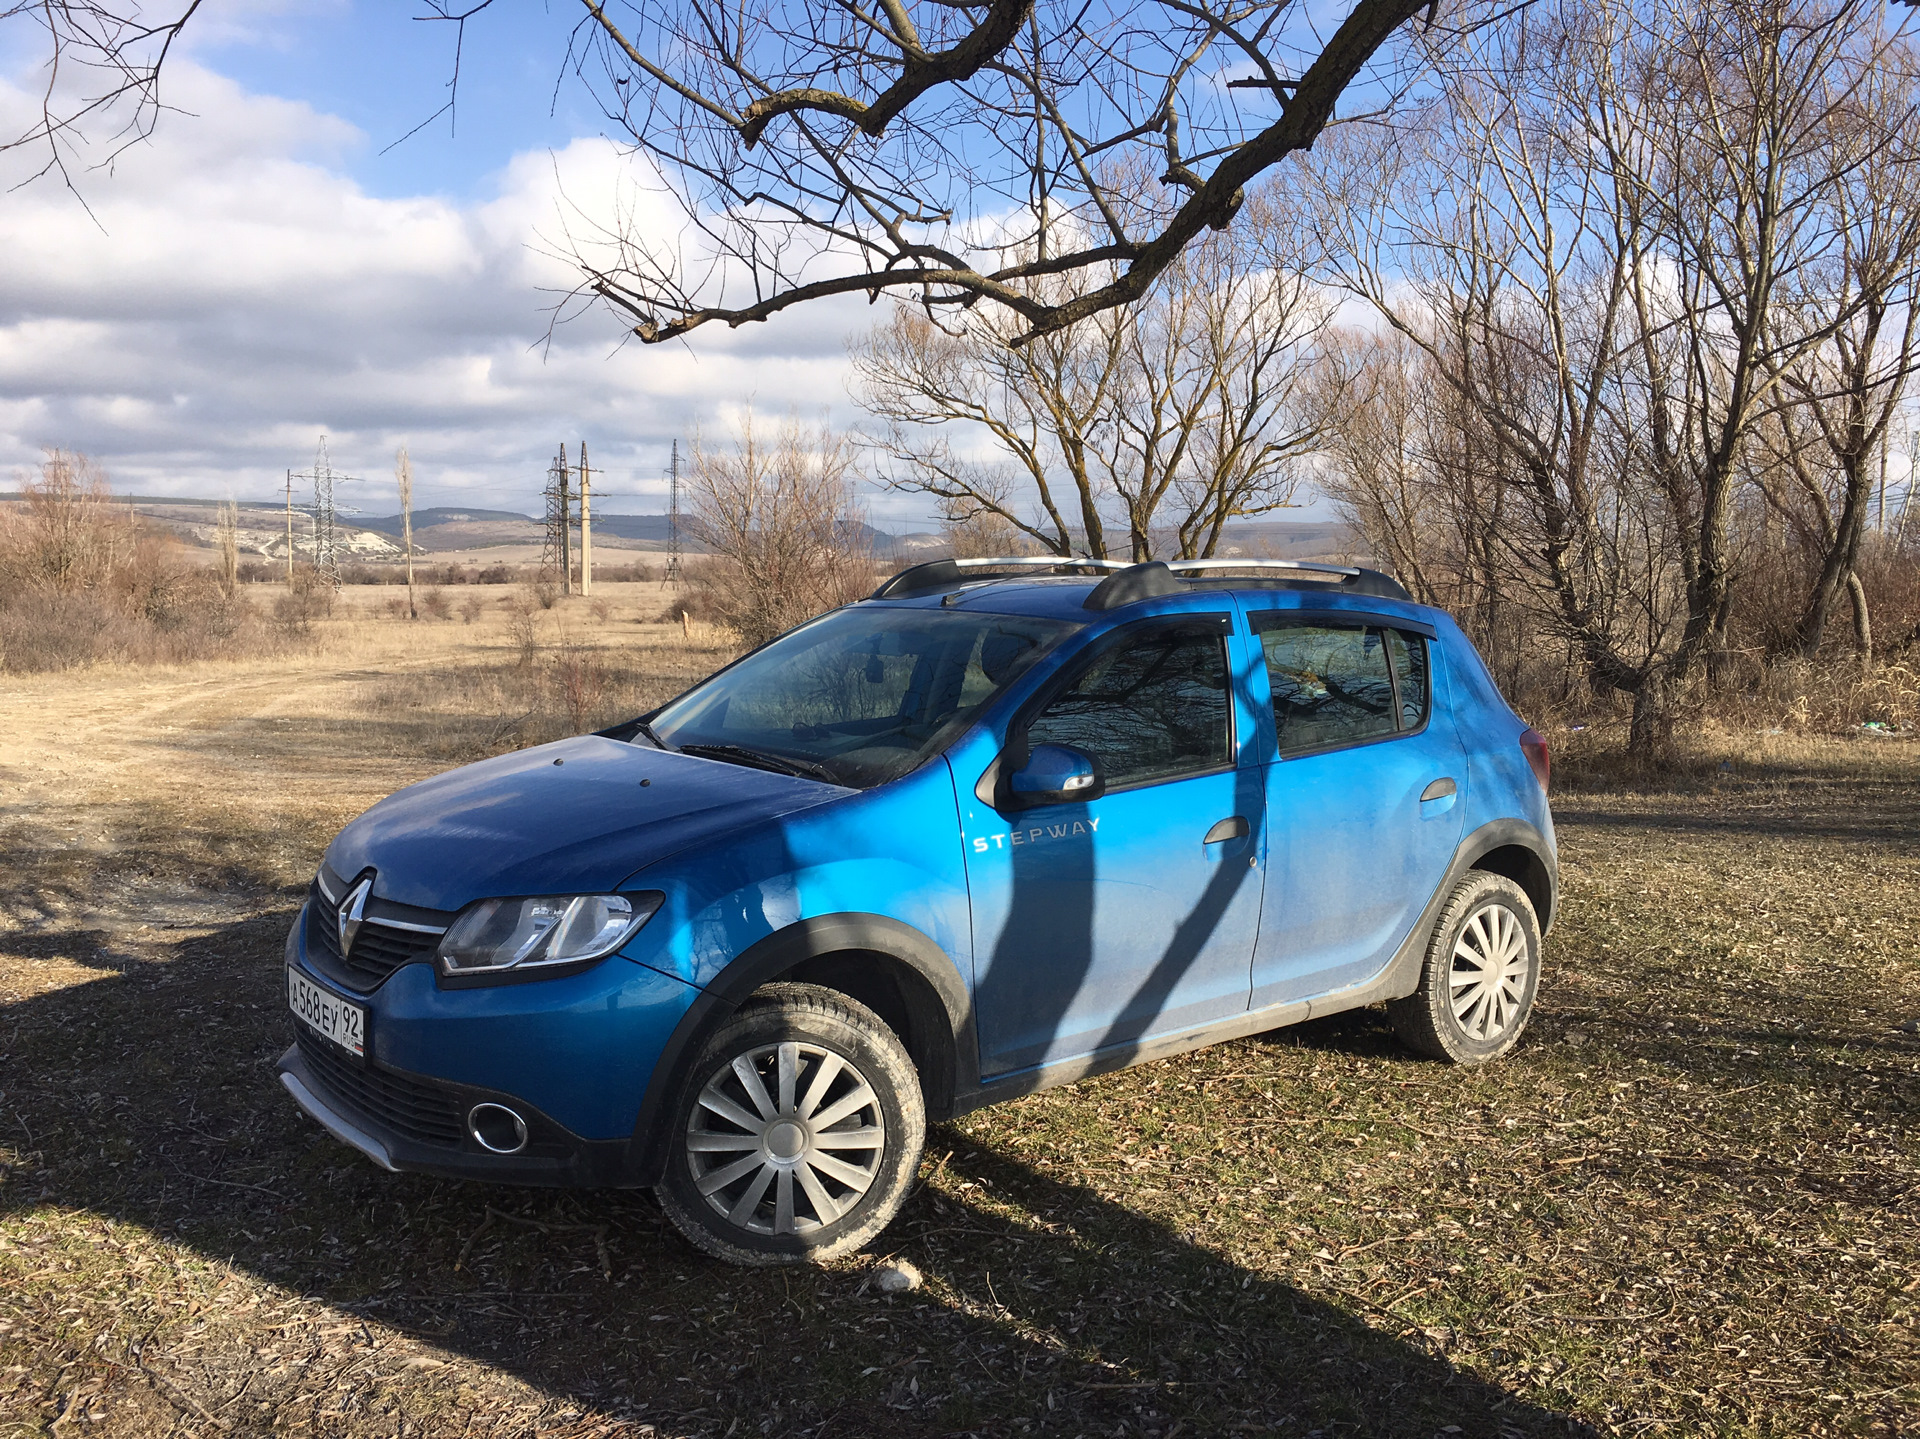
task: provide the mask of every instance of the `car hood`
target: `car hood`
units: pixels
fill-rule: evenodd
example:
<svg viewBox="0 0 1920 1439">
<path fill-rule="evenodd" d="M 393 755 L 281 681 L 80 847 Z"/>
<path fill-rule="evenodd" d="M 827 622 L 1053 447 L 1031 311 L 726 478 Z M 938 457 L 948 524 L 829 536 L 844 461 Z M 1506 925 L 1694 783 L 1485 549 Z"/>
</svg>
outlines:
<svg viewBox="0 0 1920 1439">
<path fill-rule="evenodd" d="M 700 840 L 843 797 L 851 792 L 831 784 L 586 735 L 496 757 L 416 783 L 383 800 L 349 824 L 330 845 L 325 861 L 335 874 L 348 879 L 371 867 L 378 873 L 374 894 L 399 903 L 449 911 L 485 896 L 611 891 L 636 870 Z"/>
</svg>

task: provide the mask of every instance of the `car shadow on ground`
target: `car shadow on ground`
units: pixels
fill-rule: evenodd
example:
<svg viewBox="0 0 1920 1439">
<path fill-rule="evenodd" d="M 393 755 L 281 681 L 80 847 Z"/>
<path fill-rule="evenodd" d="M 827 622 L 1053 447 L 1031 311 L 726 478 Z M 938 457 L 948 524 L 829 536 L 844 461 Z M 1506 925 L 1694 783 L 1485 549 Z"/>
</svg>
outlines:
<svg viewBox="0 0 1920 1439">
<path fill-rule="evenodd" d="M 1076 1178 L 1071 1154 L 1044 1173 L 955 1128 L 935 1128 L 924 1182 L 881 1244 L 922 1268 L 928 1283 L 915 1293 L 880 1295 L 862 1261 L 824 1271 L 740 1272 L 707 1260 L 678 1239 L 643 1194 L 509 1190 L 377 1171 L 300 1116 L 275 1080 L 272 1062 L 289 1037 L 278 952 L 291 910 L 177 942 L 155 960 L 0 1008 L 5 1080 L 0 1125 L 15 1166 L 0 1188 L 0 1217 L 90 1233 L 122 1224 L 365 1323 L 369 1345 L 384 1332 L 428 1343 L 474 1384 L 501 1373 L 534 1387 L 568 1423 L 654 1423 L 661 1433 L 891 1435 L 975 1433 L 1505 1435 L 1587 1433 L 1585 1426 L 1451 1365 L 1419 1331 L 1359 1295 L 1341 1306 L 1222 1256 Z M 187 1417 L 225 1412 L 230 1433 L 282 1432 L 306 1411 L 317 1433 L 394 1432 L 357 1395 L 370 1358 L 270 1366 L 267 1343 L 288 1324 L 207 1328 L 216 1300 L 175 1301 L 149 1270 L 127 1270 L 112 1246 L 81 1240 L 70 1267 L 24 1283 L 14 1307 L 26 1324 L 0 1336 L 0 1362 L 54 1365 L 105 1352 L 114 1326 L 146 1329 L 144 1352 L 117 1338 Z M 1298 1043 L 1375 1045 L 1377 1022 L 1349 1019 L 1303 1031 Z M 425 1367 L 393 1376 L 394 1391 L 451 1392 Z M 193 1360 L 169 1358 L 192 1329 Z"/>
</svg>

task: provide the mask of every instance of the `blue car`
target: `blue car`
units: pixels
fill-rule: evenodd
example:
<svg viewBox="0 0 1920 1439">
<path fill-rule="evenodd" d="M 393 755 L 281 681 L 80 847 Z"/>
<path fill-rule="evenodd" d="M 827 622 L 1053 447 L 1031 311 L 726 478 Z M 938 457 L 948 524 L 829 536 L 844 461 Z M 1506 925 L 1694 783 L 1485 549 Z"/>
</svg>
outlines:
<svg viewBox="0 0 1920 1439">
<path fill-rule="evenodd" d="M 296 1041 L 278 1065 L 284 1085 L 311 1118 L 385 1168 L 518 1184 L 649 1187 L 686 1237 L 708 1253 L 746 1265 L 817 1261 L 858 1249 L 890 1222 L 914 1179 L 928 1122 L 1093 1074 L 1380 1001 L 1412 1050 L 1450 1063 L 1484 1063 L 1512 1049 L 1528 1020 L 1558 889 L 1545 742 L 1510 710 L 1459 626 L 1375 571 L 1271 562 L 1105 563 L 1014 559 L 926 563 L 746 655 L 655 712 L 614 729 L 501 756 L 415 784 L 370 808 L 332 841 L 285 948 Z"/>
</svg>

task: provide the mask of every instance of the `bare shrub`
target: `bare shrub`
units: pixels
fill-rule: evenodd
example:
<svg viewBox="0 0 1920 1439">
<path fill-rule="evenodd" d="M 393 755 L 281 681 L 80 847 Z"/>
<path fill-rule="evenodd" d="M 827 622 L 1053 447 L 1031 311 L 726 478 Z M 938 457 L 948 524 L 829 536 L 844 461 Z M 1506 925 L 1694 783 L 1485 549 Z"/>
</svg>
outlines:
<svg viewBox="0 0 1920 1439">
<path fill-rule="evenodd" d="M 720 452 L 695 443 L 691 484 L 692 529 L 713 555 L 703 568 L 721 620 L 748 645 L 757 645 L 820 612 L 864 596 L 873 587 L 875 568 L 863 511 L 854 498 L 855 451 L 848 437 L 823 426 L 810 432 L 789 418 L 769 446 L 758 441 L 750 417 L 738 430 L 730 447 Z"/>
<path fill-rule="evenodd" d="M 38 588 L 16 596 L 0 612 L 0 668 L 19 673 L 66 670 L 90 665 L 111 648 L 115 632 L 126 624 L 123 618 L 101 598 L 87 594 L 64 594 L 50 588 Z"/>
<path fill-rule="evenodd" d="M 560 594 L 559 586 L 550 578 L 543 577 L 531 583 L 529 590 L 541 609 L 550 611 L 557 602 Z"/>
<path fill-rule="evenodd" d="M 517 651 L 516 663 L 523 668 L 531 668 L 538 653 L 543 610 L 548 607 L 541 603 L 537 585 L 528 584 L 509 597 L 506 603 L 509 612 L 508 633 Z"/>
<path fill-rule="evenodd" d="M 596 562 L 594 576 L 596 582 L 626 583 L 653 582 L 660 577 L 658 570 L 646 563 L 604 564 Z"/>
<path fill-rule="evenodd" d="M 332 615 L 334 591 L 309 564 L 296 567 L 288 592 L 277 598 L 274 607 L 274 618 L 282 632 L 290 636 L 304 636 L 310 632 L 314 620 Z"/>
<path fill-rule="evenodd" d="M 604 624 L 609 620 L 611 613 L 611 607 L 608 601 L 603 598 L 596 598 L 591 602 L 590 609 L 596 621 Z"/>
<path fill-rule="evenodd" d="M 239 597 L 235 545 L 217 554 L 213 569 L 188 564 L 174 539 L 145 525 L 112 500 L 103 472 L 83 455 L 50 450 L 40 475 L 23 486 L 23 504 L 0 520 L 0 665 L 14 671 L 66 669 L 115 658 L 136 664 L 173 663 L 235 653 L 256 639 L 254 609 Z"/>
<path fill-rule="evenodd" d="M 473 583 L 491 585 L 512 583 L 516 577 L 512 568 L 503 563 L 496 563 L 477 570 L 473 578 Z"/>
<path fill-rule="evenodd" d="M 596 712 L 604 700 L 607 684 L 602 658 L 598 651 L 580 644 L 569 635 L 561 639 L 554 661 L 554 678 L 573 729 L 579 732 L 587 727 L 589 717 Z"/>
<path fill-rule="evenodd" d="M 438 620 L 445 620 L 451 616 L 451 602 L 445 591 L 437 586 L 429 589 L 419 598 L 419 607 L 428 617 Z"/>
<path fill-rule="evenodd" d="M 485 609 L 485 602 L 480 596 L 469 596 L 460 603 L 459 613 L 463 622 L 470 625 L 476 622 Z"/>
</svg>

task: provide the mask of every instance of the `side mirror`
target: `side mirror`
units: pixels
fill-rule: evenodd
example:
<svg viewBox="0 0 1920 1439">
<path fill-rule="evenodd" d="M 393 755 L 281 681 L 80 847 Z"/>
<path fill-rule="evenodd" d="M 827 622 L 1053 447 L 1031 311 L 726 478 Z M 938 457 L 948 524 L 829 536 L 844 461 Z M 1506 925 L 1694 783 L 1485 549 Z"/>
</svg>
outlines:
<svg viewBox="0 0 1920 1439">
<path fill-rule="evenodd" d="M 1025 764 L 1010 776 L 1008 786 L 1013 805 L 1022 808 L 1061 803 L 1080 803 L 1095 800 L 1104 793 L 1104 779 L 1098 759 L 1080 750 L 1065 745 L 1041 744 L 1032 747 Z"/>
</svg>

